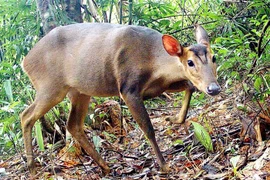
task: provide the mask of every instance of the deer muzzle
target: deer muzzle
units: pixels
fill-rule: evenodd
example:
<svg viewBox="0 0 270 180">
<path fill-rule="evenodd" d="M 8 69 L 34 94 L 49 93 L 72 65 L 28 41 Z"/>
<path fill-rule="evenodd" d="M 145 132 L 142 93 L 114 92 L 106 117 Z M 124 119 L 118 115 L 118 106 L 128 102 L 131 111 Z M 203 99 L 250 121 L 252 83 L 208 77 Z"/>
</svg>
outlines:
<svg viewBox="0 0 270 180">
<path fill-rule="evenodd" d="M 210 83 L 210 85 L 208 86 L 206 90 L 207 94 L 211 95 L 212 96 L 218 95 L 221 91 L 221 87 L 216 83 Z"/>
</svg>

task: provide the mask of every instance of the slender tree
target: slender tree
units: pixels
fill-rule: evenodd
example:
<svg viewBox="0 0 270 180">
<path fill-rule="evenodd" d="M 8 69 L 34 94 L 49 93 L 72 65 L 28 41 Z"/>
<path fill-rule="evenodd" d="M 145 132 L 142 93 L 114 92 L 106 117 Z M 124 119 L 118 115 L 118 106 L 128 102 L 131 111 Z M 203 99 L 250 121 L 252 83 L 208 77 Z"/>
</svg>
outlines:
<svg viewBox="0 0 270 180">
<path fill-rule="evenodd" d="M 53 15 L 53 13 L 51 9 L 53 6 L 52 1 L 50 0 L 36 0 L 38 11 L 39 11 L 43 26 L 43 30 L 46 35 L 49 31 L 50 31 L 57 26 L 57 23 Z"/>
<path fill-rule="evenodd" d="M 68 17 L 72 20 L 79 23 L 82 23 L 83 21 L 81 10 L 81 7 L 80 0 L 65 0 L 65 10 L 67 14 Z"/>
</svg>

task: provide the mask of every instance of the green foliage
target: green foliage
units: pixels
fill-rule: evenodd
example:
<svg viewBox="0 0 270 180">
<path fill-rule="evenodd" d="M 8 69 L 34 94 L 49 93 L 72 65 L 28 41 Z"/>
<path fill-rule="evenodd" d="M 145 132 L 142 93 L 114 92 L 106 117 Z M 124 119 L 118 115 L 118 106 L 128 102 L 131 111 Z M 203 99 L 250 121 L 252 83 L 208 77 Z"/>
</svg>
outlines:
<svg viewBox="0 0 270 180">
<path fill-rule="evenodd" d="M 183 145 L 184 143 L 182 139 L 177 139 L 171 143 L 173 144 L 171 145 L 176 145 L 174 146 L 179 145 Z"/>
<path fill-rule="evenodd" d="M 166 102 L 162 99 L 158 97 L 156 98 L 154 98 L 144 101 L 144 104 L 146 108 L 157 108 L 161 106 L 165 106 L 166 104 Z"/>
<path fill-rule="evenodd" d="M 270 65 L 269 56 L 270 49 L 269 45 L 270 27 L 266 25 L 269 23 L 270 11 L 269 6 L 270 2 L 256 0 L 245 4 L 238 5 L 234 4 L 230 4 L 224 7 L 224 15 L 229 19 L 228 23 L 220 26 L 220 32 L 221 36 L 215 39 L 215 46 L 214 48 L 220 58 L 221 62 L 218 69 L 220 80 L 224 81 L 227 88 L 231 86 L 236 82 L 243 81 L 243 87 L 246 93 L 254 95 L 252 100 L 264 102 L 270 95 L 270 91 L 269 87 L 270 81 L 269 67 Z"/>
<path fill-rule="evenodd" d="M 198 123 L 196 122 L 191 121 L 194 128 L 194 133 L 197 140 L 205 147 L 207 151 L 212 152 L 213 152 L 213 147 L 211 138 L 209 134 L 205 129 L 205 128 Z"/>
<path fill-rule="evenodd" d="M 25 107 L 26 101 L 31 99 L 32 89 L 20 66 L 21 61 L 31 48 L 38 38 L 39 28 L 39 21 L 37 21 L 37 17 L 35 3 L 31 3 L 31 1 L 24 1 L 13 0 L 9 1 L 5 1 L 0 3 L 0 39 L 0 144 L 1 142 L 0 151 L 0 155 L 3 152 L 9 152 L 10 155 L 16 151 L 11 145 L 11 143 L 16 143 L 17 148 L 22 144 L 19 114 Z"/>
<path fill-rule="evenodd" d="M 11 82 L 10 80 L 6 80 L 3 85 L 7 96 L 9 101 L 9 102 L 13 102 L 13 95 L 12 91 Z"/>
<path fill-rule="evenodd" d="M 171 24 L 172 24 L 168 18 L 169 17 L 177 16 L 176 15 L 176 8 L 172 3 L 164 1 L 160 1 L 156 2 L 157 1 L 146 1 L 144 2 L 135 4 L 133 10 L 133 19 L 135 23 L 136 24 L 150 27 L 154 29 L 158 29 L 161 31 L 170 28 Z"/>
</svg>

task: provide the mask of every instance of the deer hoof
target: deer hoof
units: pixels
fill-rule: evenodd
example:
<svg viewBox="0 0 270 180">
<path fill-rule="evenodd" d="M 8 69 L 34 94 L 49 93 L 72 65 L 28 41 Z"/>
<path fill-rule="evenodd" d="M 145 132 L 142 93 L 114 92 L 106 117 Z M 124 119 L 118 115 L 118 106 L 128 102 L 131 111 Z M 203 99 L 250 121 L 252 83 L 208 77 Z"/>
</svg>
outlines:
<svg viewBox="0 0 270 180">
<path fill-rule="evenodd" d="M 30 173 L 31 176 L 35 176 L 37 173 L 37 171 L 34 160 L 32 159 L 28 160 L 29 163 L 28 164 L 28 169 Z"/>
<path fill-rule="evenodd" d="M 110 168 L 108 166 L 104 168 L 102 168 L 102 174 L 106 176 L 107 175 L 110 173 Z"/>
<path fill-rule="evenodd" d="M 175 116 L 167 116 L 166 118 L 165 116 L 165 121 L 170 121 L 168 122 L 174 123 L 177 119 L 177 117 Z"/>
<path fill-rule="evenodd" d="M 169 164 L 166 163 L 162 165 L 160 169 L 161 169 L 161 171 L 166 173 L 170 172 L 171 168 L 170 170 Z"/>
<path fill-rule="evenodd" d="M 178 114 L 174 116 L 169 116 L 164 119 L 167 121 L 169 121 L 173 124 L 184 124 L 184 122 L 185 122 L 183 118 L 180 118 L 179 114 Z"/>
</svg>

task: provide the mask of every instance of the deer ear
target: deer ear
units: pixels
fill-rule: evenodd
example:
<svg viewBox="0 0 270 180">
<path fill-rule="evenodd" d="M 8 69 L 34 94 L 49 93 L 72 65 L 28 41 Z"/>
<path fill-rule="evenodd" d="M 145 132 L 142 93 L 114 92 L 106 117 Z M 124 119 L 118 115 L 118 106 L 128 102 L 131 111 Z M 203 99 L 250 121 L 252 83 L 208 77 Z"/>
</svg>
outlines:
<svg viewBox="0 0 270 180">
<path fill-rule="evenodd" d="M 169 54 L 172 56 L 180 56 L 182 53 L 182 47 L 178 41 L 179 40 L 177 40 L 173 37 L 169 35 L 163 35 L 162 38 L 163 45 L 165 49 L 168 53 Z"/>
<path fill-rule="evenodd" d="M 209 48 L 210 48 L 210 44 L 208 35 L 204 28 L 198 24 L 195 24 L 195 32 L 196 40 L 198 44 L 203 44 L 207 46 Z"/>
</svg>

